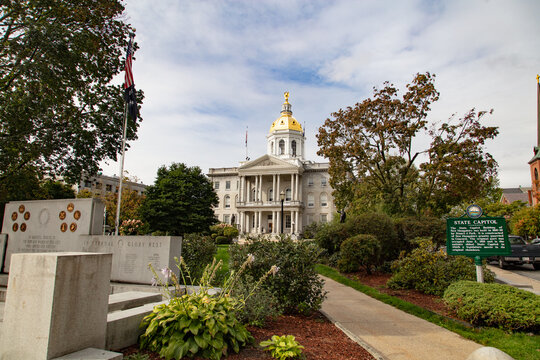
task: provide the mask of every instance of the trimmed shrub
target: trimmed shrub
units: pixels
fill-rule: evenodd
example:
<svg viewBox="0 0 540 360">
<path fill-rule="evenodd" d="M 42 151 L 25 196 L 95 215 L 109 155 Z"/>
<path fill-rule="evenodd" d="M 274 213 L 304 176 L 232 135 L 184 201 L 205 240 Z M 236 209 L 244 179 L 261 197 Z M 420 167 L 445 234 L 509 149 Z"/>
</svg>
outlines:
<svg viewBox="0 0 540 360">
<path fill-rule="evenodd" d="M 246 268 L 241 281 L 245 281 L 246 274 L 255 279 L 260 278 L 273 264 L 280 268 L 274 276 L 270 276 L 262 285 L 262 288 L 269 290 L 283 307 L 285 312 L 290 313 L 307 311 L 319 309 L 325 297 L 323 287 L 324 283 L 315 270 L 315 265 L 318 261 L 321 250 L 314 242 L 304 241 L 294 242 L 289 238 L 284 238 L 279 241 L 271 241 L 261 238 L 247 241 L 244 245 L 233 244 L 229 247 L 230 257 L 230 270 L 238 271 L 247 255 L 252 254 L 255 260 Z"/>
<path fill-rule="evenodd" d="M 399 243 L 398 238 L 393 221 L 389 216 L 381 213 L 364 213 L 347 219 L 345 223 L 346 233 L 350 235 L 348 237 L 360 234 L 369 234 L 375 236 L 379 242 L 381 247 L 381 255 L 379 265 L 384 261 L 397 259 L 402 247 Z"/>
<path fill-rule="evenodd" d="M 227 238 L 229 237 L 223 236 L 216 236 L 215 241 L 216 244 L 219 245 L 226 244 L 230 244 L 232 243 L 232 239 Z"/>
<path fill-rule="evenodd" d="M 340 250 L 341 243 L 345 240 L 350 236 L 346 227 L 345 224 L 334 221 L 323 225 L 319 228 L 314 238 L 319 247 L 327 251 L 328 256 L 332 255 Z"/>
<path fill-rule="evenodd" d="M 232 240 L 232 239 L 238 236 L 239 232 L 237 228 L 232 226 L 230 226 L 223 229 L 223 235 L 229 239 L 231 242 Z"/>
<path fill-rule="evenodd" d="M 496 327 L 508 331 L 525 331 L 538 332 L 540 328 L 540 296 L 533 293 L 502 284 L 487 284 L 470 281 L 459 281 L 449 286 L 444 295 L 444 302 L 456 313 L 458 317 L 474 325 Z"/>
<path fill-rule="evenodd" d="M 211 263 L 217 250 L 217 246 L 212 238 L 208 236 L 203 236 L 199 234 L 187 234 L 182 241 L 182 256 L 188 267 L 189 267 L 192 279 L 185 279 L 191 284 L 197 283 L 201 276 L 206 266 Z"/>
<path fill-rule="evenodd" d="M 341 245 L 341 257 L 338 262 L 338 267 L 341 272 L 351 272 L 358 271 L 360 267 L 365 268 L 368 274 L 371 274 L 372 267 L 377 265 L 379 262 L 381 247 L 380 243 L 375 236 L 366 234 L 360 234 L 345 240 Z"/>
<path fill-rule="evenodd" d="M 419 246 L 407 255 L 403 255 L 397 260 L 392 263 L 393 276 L 389 280 L 387 284 L 390 288 L 397 289 L 415 289 L 424 293 L 442 296 L 447 287 L 452 283 L 461 280 L 476 280 L 476 269 L 473 260 L 463 256 L 448 256 L 441 250 L 437 250 L 437 246 L 429 239 L 417 239 Z M 484 280 L 487 282 L 494 282 L 494 275 L 484 264 Z"/>
<path fill-rule="evenodd" d="M 401 243 L 406 247 L 404 250 L 410 251 L 414 247 L 413 240 L 420 237 L 429 237 L 436 245 L 443 245 L 446 240 L 446 224 L 444 220 L 439 218 L 426 216 L 419 218 L 413 216 L 397 219 L 395 221 L 396 230 Z"/>
</svg>

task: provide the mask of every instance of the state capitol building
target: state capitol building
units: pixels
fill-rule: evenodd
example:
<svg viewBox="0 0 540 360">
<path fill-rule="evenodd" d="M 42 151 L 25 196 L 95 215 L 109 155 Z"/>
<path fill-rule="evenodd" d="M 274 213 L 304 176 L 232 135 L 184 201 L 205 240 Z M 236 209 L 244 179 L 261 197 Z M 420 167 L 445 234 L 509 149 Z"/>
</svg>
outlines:
<svg viewBox="0 0 540 360">
<path fill-rule="evenodd" d="M 213 209 L 217 218 L 221 222 L 237 225 L 241 234 L 279 234 L 281 230 L 281 207 L 283 198 L 283 233 L 295 236 L 302 234 L 304 227 L 314 222 L 324 223 L 331 221 L 336 212 L 332 196 L 332 189 L 329 184 L 328 163 L 318 163 L 304 159 L 304 150 L 305 136 L 300 123 L 292 116 L 291 105 L 288 100 L 289 95 L 287 91 L 280 115 L 271 125 L 267 139 L 267 153 L 255 160 L 240 162 L 240 167 L 224 168 L 210 168 L 208 174 L 219 199 L 219 205 Z"/>
</svg>

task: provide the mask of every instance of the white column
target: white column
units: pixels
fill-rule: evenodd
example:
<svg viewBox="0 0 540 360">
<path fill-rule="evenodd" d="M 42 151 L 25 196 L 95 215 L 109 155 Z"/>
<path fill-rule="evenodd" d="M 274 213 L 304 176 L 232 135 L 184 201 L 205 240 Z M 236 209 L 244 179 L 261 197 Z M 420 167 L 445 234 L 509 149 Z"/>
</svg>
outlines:
<svg viewBox="0 0 540 360">
<path fill-rule="evenodd" d="M 295 214 L 295 233 L 298 234 L 299 232 L 299 211 L 296 211 Z"/>
<path fill-rule="evenodd" d="M 277 176 L 277 183 L 276 200 L 279 201 L 280 201 L 280 179 L 281 175 L 279 173 Z"/>
<path fill-rule="evenodd" d="M 299 201 L 299 174 L 295 174 L 295 184 L 296 182 L 295 191 L 295 200 Z"/>
<path fill-rule="evenodd" d="M 263 198 L 263 189 L 262 185 L 263 181 L 263 177 L 264 176 L 260 175 L 259 186 L 259 195 L 258 200 L 262 202 Z"/>
<path fill-rule="evenodd" d="M 273 178 L 272 188 L 273 194 L 273 200 L 275 203 L 276 199 L 276 176 L 274 173 Z"/>
<path fill-rule="evenodd" d="M 294 201 L 295 200 L 294 195 L 295 197 L 294 179 L 294 174 L 291 174 L 291 201 Z"/>
<path fill-rule="evenodd" d="M 245 191 L 245 178 L 246 177 L 242 176 L 240 178 L 240 187 L 239 191 L 240 195 L 240 202 L 245 202 L 244 189 Z"/>
<path fill-rule="evenodd" d="M 255 195 L 253 200 L 256 202 L 257 200 L 258 202 L 258 184 L 259 176 L 256 176 L 255 179 L 255 192 L 254 196 Z"/>
</svg>

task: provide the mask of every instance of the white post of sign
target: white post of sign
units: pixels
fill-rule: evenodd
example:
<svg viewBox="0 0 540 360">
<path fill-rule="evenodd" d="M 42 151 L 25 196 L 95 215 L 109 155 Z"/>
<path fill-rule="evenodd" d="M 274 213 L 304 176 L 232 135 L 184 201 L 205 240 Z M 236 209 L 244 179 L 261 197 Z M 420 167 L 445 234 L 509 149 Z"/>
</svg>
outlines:
<svg viewBox="0 0 540 360">
<path fill-rule="evenodd" d="M 482 264 L 482 258 L 479 256 L 477 256 L 473 259 L 475 260 L 476 272 L 477 278 L 477 282 L 482 283 L 484 283 L 483 271 Z"/>
</svg>

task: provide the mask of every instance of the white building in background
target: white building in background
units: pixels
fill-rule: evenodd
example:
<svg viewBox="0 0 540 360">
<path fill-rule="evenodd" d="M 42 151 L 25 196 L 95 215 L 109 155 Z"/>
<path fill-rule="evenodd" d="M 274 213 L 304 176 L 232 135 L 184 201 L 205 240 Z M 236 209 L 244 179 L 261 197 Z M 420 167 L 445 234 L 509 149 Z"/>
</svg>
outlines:
<svg viewBox="0 0 540 360">
<path fill-rule="evenodd" d="M 219 221 L 237 225 L 242 234 L 280 234 L 283 221 L 283 233 L 297 235 L 302 233 L 304 227 L 314 222 L 324 223 L 332 220 L 336 213 L 332 195 L 332 189 L 329 184 L 328 163 L 317 163 L 304 159 L 305 137 L 300 123 L 292 116 L 291 105 L 288 101 L 288 95 L 286 91 L 280 117 L 272 123 L 267 139 L 267 154 L 254 160 L 241 162 L 239 167 L 227 168 L 209 168 L 209 175 L 219 199 L 219 205 L 213 209 Z M 283 219 L 281 215 L 281 197 L 283 197 Z"/>
<path fill-rule="evenodd" d="M 96 175 L 88 177 L 83 177 L 79 183 L 77 188 L 77 192 L 83 190 L 87 190 L 91 192 L 96 195 L 103 195 L 111 193 L 118 194 L 119 182 L 119 176 L 109 176 L 101 174 Z M 128 180 L 123 182 L 123 187 L 136 191 L 139 195 L 143 195 L 146 191 L 147 185 L 140 183 Z"/>
</svg>

